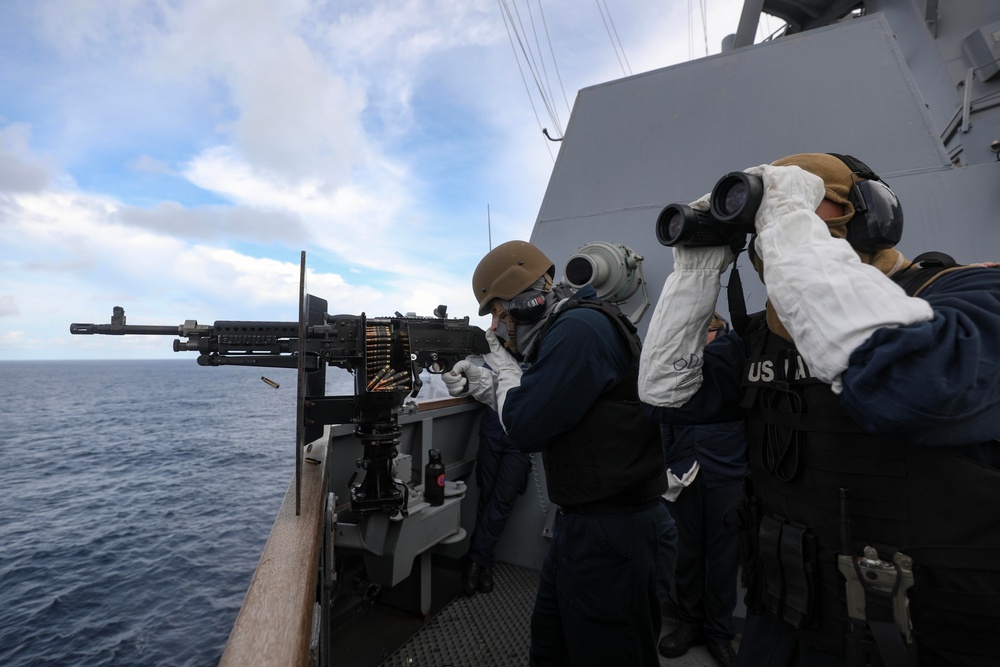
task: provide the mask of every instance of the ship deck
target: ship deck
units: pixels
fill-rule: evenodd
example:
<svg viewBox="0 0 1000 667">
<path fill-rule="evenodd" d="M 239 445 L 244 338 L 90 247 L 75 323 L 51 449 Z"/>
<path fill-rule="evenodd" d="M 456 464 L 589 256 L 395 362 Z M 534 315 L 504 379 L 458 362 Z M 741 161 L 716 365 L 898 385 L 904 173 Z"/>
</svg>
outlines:
<svg viewBox="0 0 1000 667">
<path fill-rule="evenodd" d="M 489 594 L 461 595 L 461 570 L 453 559 L 434 559 L 434 602 L 427 620 L 388 604 L 374 604 L 337 630 L 334 636 L 334 664 L 364 667 L 515 667 L 528 664 L 528 650 L 530 642 L 530 618 L 539 576 L 537 570 L 499 562 L 494 569 L 495 590 Z M 676 667 L 710 667 L 716 664 L 704 647 L 694 647 L 684 657 L 671 659 L 661 658 L 660 665 Z M 677 619 L 666 617 L 664 621 L 664 634 L 676 628 Z M 397 604 L 408 595 L 405 591 L 395 592 Z"/>
</svg>

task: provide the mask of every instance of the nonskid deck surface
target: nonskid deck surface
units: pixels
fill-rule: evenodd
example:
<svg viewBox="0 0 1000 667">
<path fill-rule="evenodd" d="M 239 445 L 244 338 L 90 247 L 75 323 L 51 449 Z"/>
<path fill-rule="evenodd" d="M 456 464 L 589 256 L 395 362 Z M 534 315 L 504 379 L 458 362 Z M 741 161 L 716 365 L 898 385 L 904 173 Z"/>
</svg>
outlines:
<svg viewBox="0 0 1000 667">
<path fill-rule="evenodd" d="M 504 563 L 497 563 L 494 568 L 495 589 L 490 593 L 458 597 L 433 618 L 412 638 L 383 664 L 389 667 L 446 667 L 502 667 L 527 665 L 530 640 L 530 617 L 539 580 L 539 571 Z"/>
<path fill-rule="evenodd" d="M 415 635 L 382 664 L 386 667 L 519 667 L 527 665 L 530 640 L 530 619 L 539 580 L 539 571 L 504 563 L 497 563 L 494 569 L 495 590 L 488 594 L 478 593 L 471 597 L 459 596 L 436 615 Z M 685 656 L 672 659 L 660 658 L 660 664 L 666 667 L 711 667 L 716 664 L 703 646 L 691 648 Z M 676 619 L 666 618 L 663 633 L 671 631 L 676 627 Z M 739 636 L 733 646 L 738 646 Z"/>
</svg>

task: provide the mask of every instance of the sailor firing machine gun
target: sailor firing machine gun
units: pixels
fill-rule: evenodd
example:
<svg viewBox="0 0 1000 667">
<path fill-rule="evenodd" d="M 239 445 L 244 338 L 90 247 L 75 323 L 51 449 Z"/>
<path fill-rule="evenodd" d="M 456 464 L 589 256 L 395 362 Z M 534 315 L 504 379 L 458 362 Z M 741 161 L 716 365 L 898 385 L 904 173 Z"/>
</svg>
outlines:
<svg viewBox="0 0 1000 667">
<path fill-rule="evenodd" d="M 470 399 L 447 399 L 415 414 L 406 398 L 416 396 L 421 387 L 420 373 L 442 374 L 467 357 L 490 352 L 484 331 L 465 318 L 449 319 L 441 305 L 431 317 L 332 315 L 327 312 L 327 301 L 306 293 L 304 251 L 300 271 L 298 322 L 218 321 L 208 326 L 193 320 L 174 326 L 127 325 L 124 309 L 115 307 L 110 324 L 71 324 L 72 335 L 174 335 L 173 350 L 198 353 L 199 365 L 298 369 L 296 430 L 295 513 L 300 514 L 306 453 L 331 425 L 325 455 L 323 518 L 325 526 L 320 568 L 323 615 L 349 619 L 356 605 L 374 601 L 382 588 L 400 585 L 419 562 L 419 613 L 426 616 L 431 606 L 431 553 L 457 558 L 465 554 L 467 531 L 461 526 L 466 487 L 462 478 L 470 473 L 475 461 L 464 454 L 476 436 L 481 405 Z M 595 242 L 584 245 L 568 259 L 564 272 L 570 288 L 593 285 L 598 297 L 630 310 L 633 323 L 640 319 L 650 303 L 639 256 L 621 243 Z M 440 476 L 444 498 L 429 499 L 421 490 L 428 486 L 424 464 L 439 453 L 450 455 L 447 469 L 455 481 Z M 351 395 L 326 396 L 326 366 L 344 368 L 354 376 Z M 350 510 L 338 504 L 335 490 L 348 487 Z M 356 458 L 341 445 L 360 440 L 364 454 Z M 553 512 L 542 534 L 550 536 Z"/>
</svg>

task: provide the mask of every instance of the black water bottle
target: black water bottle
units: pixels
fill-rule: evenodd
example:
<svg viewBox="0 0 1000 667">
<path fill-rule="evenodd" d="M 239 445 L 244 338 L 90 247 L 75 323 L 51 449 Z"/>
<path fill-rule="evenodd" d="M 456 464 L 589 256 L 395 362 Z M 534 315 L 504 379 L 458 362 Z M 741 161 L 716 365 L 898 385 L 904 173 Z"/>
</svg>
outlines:
<svg viewBox="0 0 1000 667">
<path fill-rule="evenodd" d="M 442 505 L 444 500 L 445 476 L 445 467 L 441 461 L 441 454 L 439 450 L 433 449 L 428 450 L 429 461 L 425 468 L 424 491 L 425 500 L 432 506 Z"/>
</svg>

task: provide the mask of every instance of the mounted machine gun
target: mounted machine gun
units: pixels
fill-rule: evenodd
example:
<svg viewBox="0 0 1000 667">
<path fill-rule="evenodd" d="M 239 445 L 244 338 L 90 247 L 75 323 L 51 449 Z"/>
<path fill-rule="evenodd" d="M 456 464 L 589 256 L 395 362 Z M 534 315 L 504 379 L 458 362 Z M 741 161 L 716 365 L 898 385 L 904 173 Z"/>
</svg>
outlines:
<svg viewBox="0 0 1000 667">
<path fill-rule="evenodd" d="M 408 486 L 392 476 L 392 461 L 397 455 L 401 430 L 397 419 L 406 396 L 416 396 L 421 387 L 420 372 L 443 373 L 470 354 L 485 354 L 489 349 L 483 329 L 469 324 L 469 318 L 447 319 L 442 305 L 431 318 L 396 316 L 369 318 L 364 315 L 329 315 L 326 301 L 305 292 L 305 251 L 300 256 L 299 322 L 217 321 L 212 325 L 201 325 L 193 319 L 177 326 L 127 325 L 123 307 L 114 306 L 111 324 L 72 323 L 69 331 L 76 335 L 154 335 L 177 336 L 172 348 L 178 352 L 199 352 L 197 363 L 204 366 L 231 365 L 298 369 L 296 436 L 296 515 L 300 512 L 301 474 L 305 445 L 322 436 L 324 425 L 352 423 L 365 451 L 356 466 L 366 473 L 361 483 L 349 482 L 352 510 L 360 515 L 382 512 L 406 515 Z M 354 395 L 326 396 L 326 369 L 327 365 L 343 368 L 354 374 Z"/>
</svg>

